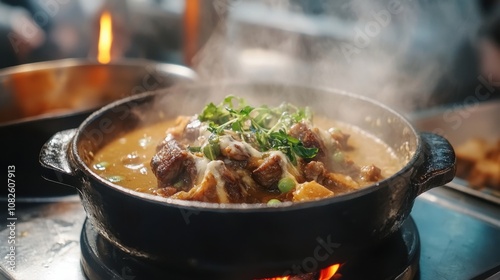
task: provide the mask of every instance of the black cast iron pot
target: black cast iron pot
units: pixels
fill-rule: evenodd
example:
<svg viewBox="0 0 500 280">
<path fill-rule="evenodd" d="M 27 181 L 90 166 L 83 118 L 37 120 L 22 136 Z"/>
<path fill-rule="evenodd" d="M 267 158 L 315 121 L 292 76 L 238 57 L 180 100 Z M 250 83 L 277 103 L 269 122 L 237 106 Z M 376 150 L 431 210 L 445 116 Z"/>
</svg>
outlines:
<svg viewBox="0 0 500 280">
<path fill-rule="evenodd" d="M 399 114 L 389 108 L 365 98 L 334 90 L 296 86 L 264 84 L 180 87 L 142 94 L 113 103 L 92 114 L 78 128 L 57 133 L 42 148 L 40 156 L 46 179 L 75 187 L 79 192 L 89 220 L 100 233 L 114 244 L 133 255 L 146 259 L 162 267 L 188 272 L 196 279 L 249 279 L 307 272 L 334 263 L 343 263 L 379 242 L 398 229 L 410 213 L 415 198 L 423 192 L 451 181 L 455 173 L 455 154 L 447 140 L 435 134 L 419 133 Z M 316 201 L 269 207 L 265 205 L 216 204 L 173 200 L 136 192 L 111 183 L 97 176 L 89 166 L 94 152 L 113 139 L 141 125 L 184 114 L 194 114 L 210 101 L 218 102 L 228 93 L 248 98 L 251 104 L 277 105 L 286 100 L 301 106 L 310 105 L 316 114 L 353 124 L 383 140 L 395 150 L 398 156 L 406 163 L 400 171 L 383 181 L 352 193 Z"/>
</svg>

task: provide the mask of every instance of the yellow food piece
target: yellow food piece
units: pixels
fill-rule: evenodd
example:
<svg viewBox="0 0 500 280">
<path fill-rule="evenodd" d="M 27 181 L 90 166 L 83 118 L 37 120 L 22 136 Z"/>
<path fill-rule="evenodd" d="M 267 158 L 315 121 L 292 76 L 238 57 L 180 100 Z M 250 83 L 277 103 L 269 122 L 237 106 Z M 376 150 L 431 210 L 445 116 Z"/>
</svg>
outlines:
<svg viewBox="0 0 500 280">
<path fill-rule="evenodd" d="M 314 200 L 334 196 L 334 192 L 331 191 L 315 181 L 307 182 L 298 185 L 293 193 L 293 202 Z"/>
<path fill-rule="evenodd" d="M 467 180 L 473 188 L 480 189 L 486 187 L 498 190 L 500 190 L 500 139 L 495 144 L 482 138 L 472 138 L 460 145 L 455 147 L 455 151 L 457 160 L 457 169 L 456 176 Z"/>
</svg>

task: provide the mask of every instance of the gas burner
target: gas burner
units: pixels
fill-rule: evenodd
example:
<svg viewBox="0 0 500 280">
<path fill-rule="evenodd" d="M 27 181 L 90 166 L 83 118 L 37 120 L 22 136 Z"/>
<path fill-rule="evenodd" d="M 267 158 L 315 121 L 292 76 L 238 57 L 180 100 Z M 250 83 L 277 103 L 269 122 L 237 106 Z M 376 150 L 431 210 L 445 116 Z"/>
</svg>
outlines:
<svg viewBox="0 0 500 280">
<path fill-rule="evenodd" d="M 326 280 L 331 279 L 335 280 L 356 279 L 391 279 L 406 280 L 415 278 L 419 266 L 420 243 L 418 230 L 412 218 L 408 217 L 399 231 L 389 237 L 374 249 L 341 265 L 335 274 L 327 279 L 320 277 L 326 273 L 317 272 L 288 277 L 266 278 L 276 280 L 315 280 L 319 279 Z M 166 268 L 132 256 L 124 252 L 99 235 L 88 220 L 86 220 L 81 233 L 81 262 L 83 270 L 89 279 L 104 280 L 115 279 L 136 280 L 145 279 L 234 279 L 234 276 L 200 274 L 193 270 L 189 273 L 177 271 L 173 268 Z"/>
</svg>

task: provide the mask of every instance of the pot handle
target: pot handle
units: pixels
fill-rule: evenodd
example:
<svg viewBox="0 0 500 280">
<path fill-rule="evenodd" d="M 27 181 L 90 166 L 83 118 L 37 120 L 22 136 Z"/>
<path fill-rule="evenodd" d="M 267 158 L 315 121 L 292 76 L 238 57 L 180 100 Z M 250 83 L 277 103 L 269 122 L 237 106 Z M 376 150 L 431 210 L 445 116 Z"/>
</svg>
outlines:
<svg viewBox="0 0 500 280">
<path fill-rule="evenodd" d="M 421 132 L 420 137 L 422 141 L 423 149 L 422 163 L 416 172 L 413 177 L 413 183 L 417 189 L 417 196 L 435 187 L 442 186 L 451 181 L 455 177 L 456 171 L 456 159 L 454 149 L 447 139 L 439 135 L 428 132 Z"/>
<path fill-rule="evenodd" d="M 42 167 L 42 177 L 47 180 L 60 184 L 73 187 L 78 186 L 78 181 L 75 170 L 70 166 L 70 152 L 69 148 L 71 141 L 76 133 L 77 129 L 69 129 L 55 133 L 42 147 L 39 156 L 39 161 Z"/>
</svg>

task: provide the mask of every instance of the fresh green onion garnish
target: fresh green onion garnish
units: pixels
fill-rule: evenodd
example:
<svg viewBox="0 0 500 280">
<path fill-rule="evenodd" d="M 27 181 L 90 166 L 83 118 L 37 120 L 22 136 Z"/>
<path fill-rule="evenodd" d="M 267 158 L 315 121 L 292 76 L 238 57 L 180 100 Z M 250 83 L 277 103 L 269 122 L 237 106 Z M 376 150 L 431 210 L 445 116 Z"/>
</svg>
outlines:
<svg viewBox="0 0 500 280">
<path fill-rule="evenodd" d="M 258 107 L 254 107 L 247 105 L 245 99 L 232 96 L 228 96 L 218 105 L 211 103 L 206 105 L 199 117 L 200 121 L 208 123 L 208 129 L 212 134 L 213 139 L 229 130 L 239 134 L 242 140 L 249 143 L 263 151 L 276 150 L 282 151 L 289 159 L 293 164 L 297 164 L 297 157 L 309 159 L 315 157 L 318 152 L 318 148 L 312 148 L 304 147 L 303 143 L 296 138 L 288 135 L 288 131 L 293 124 L 301 122 L 308 122 L 312 121 L 312 115 L 308 107 L 304 108 L 298 108 L 288 103 L 284 103 L 277 107 L 271 108 L 265 105 Z M 211 150 L 202 148 L 204 154 L 210 159 L 214 158 Z"/>
<path fill-rule="evenodd" d="M 218 141 L 219 140 L 214 140 L 211 138 L 212 140 L 209 140 L 209 142 L 202 146 L 201 149 L 205 157 L 206 157 L 211 160 L 215 160 L 220 154 L 220 147 Z"/>
<path fill-rule="evenodd" d="M 201 147 L 199 146 L 188 146 L 187 148 L 190 152 L 195 153 L 201 152 Z"/>
</svg>

